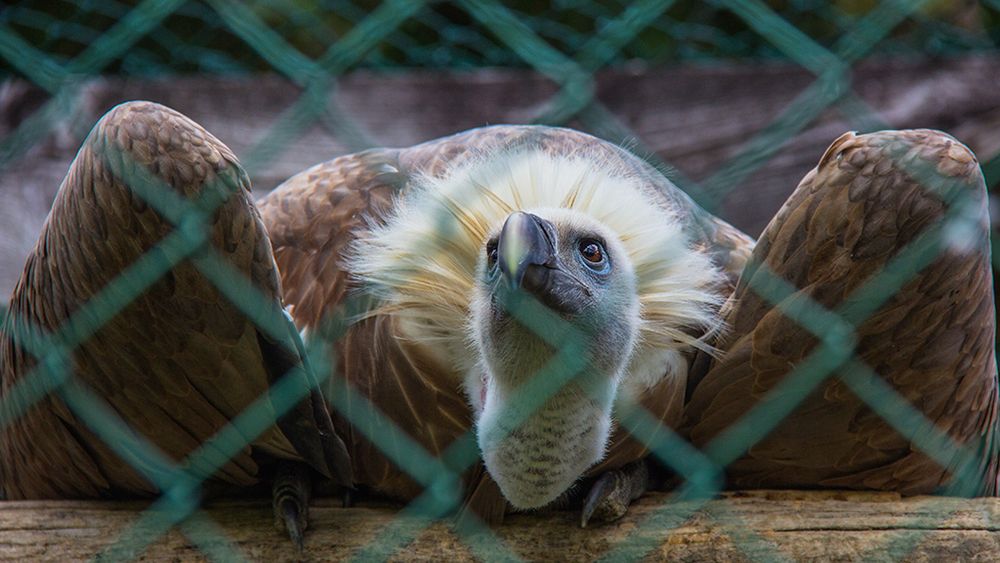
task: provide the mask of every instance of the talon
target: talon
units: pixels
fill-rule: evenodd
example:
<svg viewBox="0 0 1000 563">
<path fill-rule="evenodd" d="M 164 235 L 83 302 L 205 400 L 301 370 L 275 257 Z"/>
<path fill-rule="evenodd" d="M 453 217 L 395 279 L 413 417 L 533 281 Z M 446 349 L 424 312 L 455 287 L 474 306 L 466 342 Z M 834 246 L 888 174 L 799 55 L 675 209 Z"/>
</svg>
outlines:
<svg viewBox="0 0 1000 563">
<path fill-rule="evenodd" d="M 276 527 L 286 531 L 290 539 L 301 553 L 304 549 L 304 533 L 308 526 L 309 513 L 308 511 L 311 494 L 312 483 L 308 468 L 303 464 L 296 462 L 280 462 L 276 470 L 272 490 L 272 502 Z"/>
<path fill-rule="evenodd" d="M 648 488 L 649 475 L 645 460 L 640 460 L 616 470 L 609 471 L 601 475 L 591 488 L 585 500 L 581 515 L 581 528 L 585 528 L 592 518 L 602 522 L 613 522 L 626 514 L 632 501 L 640 497 Z"/>
<path fill-rule="evenodd" d="M 602 475 L 594 484 L 587 495 L 581 514 L 581 519 L 580 524 L 581 528 L 585 528 L 596 509 L 598 504 L 606 499 L 613 491 L 612 483 L 615 479 L 617 471 L 610 471 Z"/>
<path fill-rule="evenodd" d="M 293 501 L 286 499 L 280 503 L 281 516 L 285 530 L 286 530 L 290 539 L 300 553 L 304 550 L 304 531 L 308 525 L 308 520 L 307 513 L 299 510 L 299 506 Z"/>
</svg>

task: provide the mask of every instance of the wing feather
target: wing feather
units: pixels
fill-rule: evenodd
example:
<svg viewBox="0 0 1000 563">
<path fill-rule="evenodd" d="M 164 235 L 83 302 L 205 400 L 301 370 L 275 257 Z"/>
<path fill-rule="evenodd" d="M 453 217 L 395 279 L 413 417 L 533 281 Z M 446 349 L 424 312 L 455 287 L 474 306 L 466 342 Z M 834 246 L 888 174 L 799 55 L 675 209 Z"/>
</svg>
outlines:
<svg viewBox="0 0 1000 563">
<path fill-rule="evenodd" d="M 279 283 L 267 235 L 252 204 L 247 177 L 230 150 L 196 124 L 173 110 L 146 101 L 116 106 L 95 126 L 70 168 L 36 246 L 13 293 L 0 344 L 0 376 L 4 396 L 37 364 L 13 339 L 22 333 L 12 322 L 20 318 L 51 333 L 57 331 L 70 316 L 174 229 L 133 190 L 149 174 L 178 195 L 192 200 L 215 188 L 224 201 L 210 218 L 208 243 L 270 298 L 274 310 L 280 310 Z M 134 430 L 178 462 L 198 448 L 266 390 L 276 374 L 266 372 L 256 328 L 189 262 L 183 261 L 154 283 L 73 351 L 73 377 L 93 391 Z M 7 498 L 62 498 L 155 493 L 155 488 L 112 451 L 57 396 L 49 395 L 0 431 L 0 469 Z M 259 468 L 249 445 L 214 472 L 208 464 L 221 453 L 186 462 L 228 484 L 244 485 L 256 482 Z M 286 436 L 273 427 L 260 436 L 246 436 L 253 446 L 281 457 L 300 458 Z M 328 472 L 326 459 L 316 460 L 317 470 Z"/>
<path fill-rule="evenodd" d="M 994 494 L 996 486 L 997 371 L 993 348 L 994 329 L 992 284 L 988 256 L 988 217 L 983 177 L 973 155 L 954 139 L 937 131 L 917 130 L 841 136 L 827 151 L 817 168 L 810 172 L 763 233 L 752 258 L 800 289 L 787 302 L 808 296 L 828 309 L 861 305 L 858 289 L 886 267 L 909 243 L 941 221 L 949 200 L 955 193 L 969 197 L 971 218 L 961 249 L 946 244 L 941 253 L 856 328 L 857 356 L 938 427 L 958 442 L 979 451 L 981 485 L 976 492 Z M 929 493 L 946 484 L 959 459 L 940 467 L 850 392 L 844 383 L 830 378 L 765 438 L 729 467 L 733 487 L 820 486 L 895 490 L 907 493 Z M 750 268 L 739 283 L 727 319 L 732 332 L 720 345 L 725 355 L 712 361 L 699 381 L 686 408 L 686 428 L 694 444 L 702 448 L 746 413 L 813 350 L 818 340 L 774 308 L 748 286 L 759 270 Z M 921 184 L 909 172 L 923 163 L 934 173 Z M 944 192 L 932 193 L 925 185 L 944 187 Z"/>
</svg>

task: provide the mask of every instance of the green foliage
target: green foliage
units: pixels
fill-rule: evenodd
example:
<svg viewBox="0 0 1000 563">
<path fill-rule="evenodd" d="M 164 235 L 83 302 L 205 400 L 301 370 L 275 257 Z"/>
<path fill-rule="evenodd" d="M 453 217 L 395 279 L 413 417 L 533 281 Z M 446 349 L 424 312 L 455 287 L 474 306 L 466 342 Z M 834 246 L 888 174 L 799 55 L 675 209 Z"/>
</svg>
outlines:
<svg viewBox="0 0 1000 563">
<path fill-rule="evenodd" d="M 710 61 L 741 58 L 787 59 L 787 55 L 720 1 L 681 0 L 670 3 L 664 12 L 630 37 L 607 63 L 617 65 L 636 60 L 656 65 L 690 61 Z M 105 70 L 114 73 L 145 76 L 169 73 L 245 73 L 272 69 L 267 60 L 248 46 L 218 15 L 211 1 L 186 1 Z M 497 39 L 490 26 L 474 19 L 458 2 L 433 1 L 413 15 L 356 62 L 357 68 L 439 68 L 466 69 L 494 66 L 523 67 L 527 64 Z M 77 55 L 136 6 L 139 0 L 19 0 L 0 12 L 0 22 L 54 60 L 63 64 Z M 875 52 L 903 52 L 939 55 L 994 49 L 1000 42 L 1000 10 L 995 2 L 949 2 L 938 0 L 916 11 L 875 48 Z M 377 0 L 254 0 L 239 3 L 291 46 L 314 59 L 380 6 Z M 572 55 L 633 3 L 626 0 L 517 0 L 502 3 L 516 18 L 559 51 Z M 876 3 L 871 1 L 771 0 L 765 5 L 818 43 L 828 48 L 846 31 L 858 24 Z M 0 72 L 17 73 L 10 65 L 0 65 Z"/>
</svg>

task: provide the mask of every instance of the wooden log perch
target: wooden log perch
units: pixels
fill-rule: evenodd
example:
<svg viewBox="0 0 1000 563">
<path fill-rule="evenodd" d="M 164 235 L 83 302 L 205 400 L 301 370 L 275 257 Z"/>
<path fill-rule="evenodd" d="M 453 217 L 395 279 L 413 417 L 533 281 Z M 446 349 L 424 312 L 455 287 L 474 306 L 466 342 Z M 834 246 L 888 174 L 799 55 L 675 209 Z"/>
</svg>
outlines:
<svg viewBox="0 0 1000 563">
<path fill-rule="evenodd" d="M 756 491 L 727 493 L 692 513 L 677 505 L 666 507 L 664 515 L 679 524 L 672 530 L 650 518 L 663 511 L 668 494 L 647 494 L 620 522 L 580 529 L 577 512 L 569 511 L 514 515 L 494 531 L 495 541 L 488 534 L 460 537 L 448 519 L 419 529 L 413 542 L 406 542 L 397 507 L 369 505 L 343 509 L 336 500 L 322 499 L 313 504 L 305 551 L 301 555 L 273 524 L 268 501 L 222 501 L 210 504 L 201 514 L 208 517 L 189 522 L 184 530 L 192 535 L 220 531 L 239 554 L 253 561 L 340 560 L 348 557 L 448 561 L 512 555 L 529 560 L 589 560 L 608 554 L 634 559 L 641 552 L 649 558 L 681 561 L 775 560 L 824 561 L 996 561 L 1000 556 L 1000 499 L 960 499 L 944 497 L 902 497 L 887 493 Z M 106 550 L 136 521 L 146 506 L 133 502 L 71 501 L 23 501 L 0 503 L 0 560 L 34 561 L 90 559 Z M 152 542 L 147 548 L 104 554 L 153 560 L 199 560 L 207 557 L 178 527 L 162 535 L 140 531 L 136 537 Z M 645 546 L 639 553 L 616 549 Z"/>
</svg>

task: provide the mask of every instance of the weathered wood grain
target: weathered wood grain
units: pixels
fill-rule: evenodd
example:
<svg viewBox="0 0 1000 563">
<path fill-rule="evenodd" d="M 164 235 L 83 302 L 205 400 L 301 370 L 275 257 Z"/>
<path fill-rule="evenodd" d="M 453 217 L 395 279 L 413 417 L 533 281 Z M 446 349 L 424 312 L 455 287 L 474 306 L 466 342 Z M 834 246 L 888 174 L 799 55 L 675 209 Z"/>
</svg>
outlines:
<svg viewBox="0 0 1000 563">
<path fill-rule="evenodd" d="M 671 530 L 654 526 L 638 535 L 648 545 L 650 559 L 681 561 L 775 560 L 780 557 L 800 561 L 995 561 L 1000 554 L 1000 499 L 905 498 L 883 493 L 759 491 L 727 493 L 722 499 L 712 501 Z M 136 503 L 68 501 L 0 502 L 0 560 L 79 560 L 91 558 L 113 543 L 136 519 L 143 505 Z M 354 556 L 387 556 L 395 560 L 461 561 L 479 556 L 500 557 L 503 552 L 468 535 L 464 541 L 447 522 L 438 522 L 417 534 L 415 541 L 382 553 L 386 540 L 402 537 L 397 528 L 389 527 L 397 518 L 396 508 L 371 506 L 345 509 L 330 500 L 320 500 L 314 507 L 303 560 L 339 560 Z M 508 553 L 529 560 L 588 560 L 608 554 L 619 545 L 635 545 L 637 527 L 663 506 L 667 496 L 661 493 L 645 496 L 621 522 L 580 530 L 575 512 L 515 515 L 494 531 Z M 271 523 L 270 509 L 266 501 L 224 501 L 212 505 L 204 512 L 242 555 L 255 561 L 291 561 L 301 557 Z M 202 558 L 199 549 L 175 528 L 145 550 L 113 554 L 155 560 L 189 560 Z M 190 529 L 206 531 L 204 524 L 192 524 Z M 637 552 L 623 552 L 631 559 Z"/>
<path fill-rule="evenodd" d="M 129 99 L 147 99 L 164 103 L 190 116 L 234 149 L 252 173 L 258 195 L 263 194 L 289 176 L 313 164 L 361 147 L 360 140 L 345 127 L 308 118 L 303 129 L 285 139 L 275 133 L 302 91 L 280 76 L 230 77 L 173 77 L 151 80 L 98 78 L 84 84 L 76 110 L 58 120 L 54 131 L 0 171 L 0 299 L 5 300 L 34 241 L 60 181 L 88 128 L 111 106 Z M 705 180 L 750 139 L 775 119 L 815 79 L 807 71 L 785 64 L 734 64 L 699 67 L 643 67 L 599 72 L 595 85 L 598 100 L 640 139 L 643 146 L 697 182 Z M 368 141 L 381 146 L 403 146 L 485 124 L 528 122 L 557 90 L 555 84 L 533 72 L 518 70 L 485 70 L 474 72 L 415 71 L 400 73 L 355 72 L 341 78 L 324 98 L 349 118 Z M 927 60 L 898 59 L 866 61 L 853 70 L 853 89 L 884 126 L 895 128 L 926 127 L 945 129 L 985 158 L 1000 152 L 1000 91 L 994 78 L 1000 74 L 1000 56 Z M 815 164 L 829 143 L 846 130 L 876 125 L 862 120 L 856 109 L 829 110 L 784 143 L 756 172 L 732 186 L 718 212 L 752 235 L 757 235 L 801 177 Z M 0 86 L 0 138 L 8 135 L 46 100 L 44 93 L 14 80 Z M 568 124 L 586 129 L 583 123 Z"/>
</svg>

